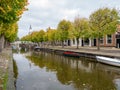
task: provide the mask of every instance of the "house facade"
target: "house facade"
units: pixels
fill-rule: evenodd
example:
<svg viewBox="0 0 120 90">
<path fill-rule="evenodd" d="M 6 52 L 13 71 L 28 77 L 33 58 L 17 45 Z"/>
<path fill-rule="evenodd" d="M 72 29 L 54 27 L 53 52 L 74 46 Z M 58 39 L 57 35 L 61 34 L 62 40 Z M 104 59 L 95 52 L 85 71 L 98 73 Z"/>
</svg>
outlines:
<svg viewBox="0 0 120 90">
<path fill-rule="evenodd" d="M 84 39 L 80 38 L 79 41 L 78 47 L 79 46 L 93 46 L 92 41 L 93 43 L 93 40 L 89 38 L 90 39 Z M 76 38 L 71 39 L 67 40 L 64 42 L 65 45 L 70 46 L 77 46 L 77 42 Z"/>
<path fill-rule="evenodd" d="M 116 36 L 116 47 L 119 48 L 120 48 L 120 24 L 117 29 Z"/>
<path fill-rule="evenodd" d="M 117 28 L 117 32 L 111 35 L 107 35 L 101 38 L 100 39 L 100 46 L 103 47 L 113 47 L 120 48 L 120 24 Z M 92 38 L 84 39 L 80 38 L 79 40 L 79 44 L 78 45 L 81 46 L 91 46 L 89 47 L 93 46 L 97 46 L 98 44 L 98 43 L 97 39 L 90 39 Z M 77 43 L 76 39 L 74 37 L 73 39 L 67 40 L 64 42 L 67 46 L 77 46 Z"/>
<path fill-rule="evenodd" d="M 100 46 L 105 47 L 116 47 L 116 34 L 111 34 L 113 35 L 107 35 L 102 38 L 100 38 Z M 97 42 L 98 44 L 98 41 Z"/>
</svg>

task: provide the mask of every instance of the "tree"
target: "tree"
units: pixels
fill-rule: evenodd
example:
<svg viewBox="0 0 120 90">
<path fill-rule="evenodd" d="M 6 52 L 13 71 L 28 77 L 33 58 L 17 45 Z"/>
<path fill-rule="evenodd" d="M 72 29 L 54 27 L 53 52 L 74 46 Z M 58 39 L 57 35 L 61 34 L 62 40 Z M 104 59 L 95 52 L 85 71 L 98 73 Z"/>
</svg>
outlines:
<svg viewBox="0 0 120 90">
<path fill-rule="evenodd" d="M 5 47 L 9 45 L 9 43 L 14 41 L 17 37 L 18 27 L 17 23 L 13 23 L 9 24 L 6 23 L 4 24 L 3 25 L 4 28 L 2 28 L 1 33 L 2 33 L 0 43 L 1 41 L 0 45 L 1 43 L 1 48 L 0 46 L 1 50 Z"/>
<path fill-rule="evenodd" d="M 64 47 L 64 41 L 68 39 L 69 37 L 69 32 L 72 28 L 72 25 L 70 21 L 69 21 L 64 20 L 60 21 L 57 28 L 59 34 L 59 38 L 61 42 L 62 40 L 62 47 Z"/>
<path fill-rule="evenodd" d="M 48 36 L 48 40 L 51 44 L 52 45 L 54 46 L 55 44 L 56 38 L 57 40 L 56 34 L 56 30 L 54 29 L 48 28 L 47 31 Z"/>
<path fill-rule="evenodd" d="M 0 49 L 1 51 L 4 46 L 4 41 L 5 37 L 4 39 L 6 33 L 6 29 L 5 31 L 6 25 L 13 25 L 14 23 L 18 23 L 17 22 L 20 18 L 24 10 L 25 12 L 26 8 L 27 3 L 28 5 L 27 1 L 28 0 L 0 0 Z M 12 35 L 13 37 L 14 39 L 14 35 Z M 15 36 L 17 33 L 16 31 L 16 33 Z M 11 30 L 10 28 L 9 30 Z M 10 41 L 12 41 L 11 39 Z M 7 32 L 8 34 L 8 31 Z"/>
<path fill-rule="evenodd" d="M 17 37 L 18 27 L 17 23 L 15 23 L 7 25 L 5 29 L 7 30 L 5 30 L 6 32 L 4 33 L 6 41 L 13 42 Z"/>
<path fill-rule="evenodd" d="M 112 34 L 115 33 L 116 29 L 116 28 L 118 21 L 119 16 L 118 15 L 118 11 L 117 10 L 113 8 L 114 9 L 105 8 L 101 8 L 91 14 L 90 17 L 90 26 L 92 33 L 95 38 L 97 38 L 98 43 L 97 47 L 98 45 L 97 49 L 100 50 L 100 38 L 108 34 Z"/>
<path fill-rule="evenodd" d="M 36 43 L 40 42 L 38 40 L 38 31 L 33 31 L 33 33 L 32 31 L 30 35 L 29 33 L 30 41 L 34 42 L 38 42 Z"/>
<path fill-rule="evenodd" d="M 74 28 L 70 31 L 70 33 L 75 39 L 76 37 L 77 45 L 77 50 L 79 47 L 79 38 L 83 38 L 83 37 L 87 36 L 89 29 L 89 23 L 87 19 L 85 18 L 76 17 L 74 20 L 73 25 Z"/>
<path fill-rule="evenodd" d="M 29 3 L 27 1 L 29 0 L 1 0 L 0 3 L 0 17 L 1 23 L 12 23 L 18 21 L 21 16 L 24 10 L 25 12 L 26 9 L 26 5 Z"/>
<path fill-rule="evenodd" d="M 19 40 L 24 41 L 31 41 L 31 36 L 29 35 L 25 35 L 27 36 L 24 36 Z"/>
<path fill-rule="evenodd" d="M 44 40 L 45 31 L 43 30 L 41 30 L 39 31 L 37 37 L 38 35 L 38 41 L 42 43 Z"/>
<path fill-rule="evenodd" d="M 44 38 L 43 38 L 45 34 L 45 31 L 43 30 L 39 30 L 41 31 L 34 31 L 30 33 L 30 34 L 23 37 L 21 39 L 22 41 L 26 40 L 24 41 L 30 41 L 35 42 L 39 44 L 39 42 L 43 42 L 44 40 Z"/>
</svg>

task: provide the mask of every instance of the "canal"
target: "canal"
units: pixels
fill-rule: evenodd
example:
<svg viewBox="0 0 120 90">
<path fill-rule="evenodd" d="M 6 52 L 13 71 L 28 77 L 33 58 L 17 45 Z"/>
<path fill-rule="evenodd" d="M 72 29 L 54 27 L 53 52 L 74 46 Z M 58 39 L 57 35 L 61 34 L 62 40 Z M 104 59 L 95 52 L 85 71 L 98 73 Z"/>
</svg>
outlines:
<svg viewBox="0 0 120 90">
<path fill-rule="evenodd" d="M 54 54 L 55 53 L 40 52 L 38 53 L 28 52 L 26 53 L 13 53 L 14 63 L 14 71 L 16 80 L 15 82 L 16 90 L 120 90 L 120 68 L 106 65 L 94 62 L 89 61 L 89 59 L 87 58 L 82 58 L 84 57 L 78 58 L 67 57 L 63 56 Z"/>
</svg>

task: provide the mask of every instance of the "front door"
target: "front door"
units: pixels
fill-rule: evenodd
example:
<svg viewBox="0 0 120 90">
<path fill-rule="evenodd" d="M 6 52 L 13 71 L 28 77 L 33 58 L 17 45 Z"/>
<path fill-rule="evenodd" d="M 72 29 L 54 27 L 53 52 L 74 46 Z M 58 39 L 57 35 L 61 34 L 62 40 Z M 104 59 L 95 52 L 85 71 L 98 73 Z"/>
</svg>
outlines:
<svg viewBox="0 0 120 90">
<path fill-rule="evenodd" d="M 96 39 L 94 39 L 94 45 L 92 46 L 96 46 Z"/>
<path fill-rule="evenodd" d="M 69 39 L 68 42 L 68 46 L 72 45 L 69 43 L 71 43 Z"/>
<path fill-rule="evenodd" d="M 120 39 L 117 39 L 116 45 L 117 43 L 116 47 L 119 48 L 120 48 Z"/>
</svg>

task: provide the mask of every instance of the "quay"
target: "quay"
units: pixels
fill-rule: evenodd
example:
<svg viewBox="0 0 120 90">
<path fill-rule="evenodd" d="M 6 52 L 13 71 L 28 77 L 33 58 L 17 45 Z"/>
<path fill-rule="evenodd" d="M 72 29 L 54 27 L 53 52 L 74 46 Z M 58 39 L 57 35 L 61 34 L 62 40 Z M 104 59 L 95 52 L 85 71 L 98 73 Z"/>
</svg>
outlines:
<svg viewBox="0 0 120 90">
<path fill-rule="evenodd" d="M 13 57 L 12 53 L 12 49 L 10 48 L 5 48 L 5 50 L 4 48 L 2 52 L 0 52 L 0 90 L 15 90 L 14 81 L 15 81 L 14 77 L 13 66 L 13 59 L 12 55 Z"/>
<path fill-rule="evenodd" d="M 101 47 L 99 51 L 98 52 L 97 47 L 79 47 L 79 49 L 76 49 L 76 47 L 72 47 L 66 46 L 63 48 L 59 46 L 58 48 L 58 46 L 54 46 L 54 47 L 41 48 L 41 50 L 44 50 L 57 53 L 62 54 L 63 54 L 63 52 L 67 51 L 71 51 L 77 53 L 79 53 L 80 56 L 90 58 L 96 59 L 96 56 L 103 56 L 107 57 L 116 58 L 120 59 L 120 49 L 112 47 Z"/>
</svg>

